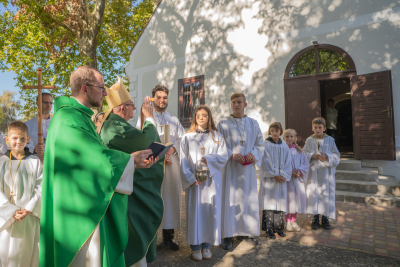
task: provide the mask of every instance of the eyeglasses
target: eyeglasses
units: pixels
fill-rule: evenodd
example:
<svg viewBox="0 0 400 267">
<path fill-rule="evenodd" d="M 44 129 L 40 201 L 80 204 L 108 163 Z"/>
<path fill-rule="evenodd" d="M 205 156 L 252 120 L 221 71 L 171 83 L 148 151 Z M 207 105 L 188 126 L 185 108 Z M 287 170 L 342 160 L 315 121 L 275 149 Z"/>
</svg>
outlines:
<svg viewBox="0 0 400 267">
<path fill-rule="evenodd" d="M 51 105 L 55 104 L 52 102 L 42 101 L 43 104 Z"/>
<path fill-rule="evenodd" d="M 135 104 L 124 104 L 124 106 L 132 106 L 132 108 L 135 108 Z"/>
<path fill-rule="evenodd" d="M 104 86 L 96 86 L 88 84 L 86 84 L 86 86 L 97 87 L 98 87 L 100 91 L 104 93 L 105 91 L 106 93 L 106 90 Z"/>
</svg>

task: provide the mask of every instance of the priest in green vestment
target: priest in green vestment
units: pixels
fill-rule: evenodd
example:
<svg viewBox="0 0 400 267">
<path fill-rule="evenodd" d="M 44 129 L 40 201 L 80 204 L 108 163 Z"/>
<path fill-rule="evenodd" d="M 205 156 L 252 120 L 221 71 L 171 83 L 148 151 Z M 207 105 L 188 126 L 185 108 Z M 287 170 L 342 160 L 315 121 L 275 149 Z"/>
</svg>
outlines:
<svg viewBox="0 0 400 267">
<path fill-rule="evenodd" d="M 146 261 L 151 262 L 155 260 L 156 254 L 157 231 L 162 221 L 163 213 L 163 201 L 161 195 L 161 190 L 164 174 L 164 161 L 163 158 L 149 169 L 143 169 L 135 171 L 135 176 L 133 189 L 133 193 L 128 196 L 128 220 L 129 238 L 127 247 L 125 251 L 125 258 L 126 266 L 146 266 Z M 106 99 L 110 109 L 106 113 L 103 119 L 103 123 L 100 129 L 100 135 L 105 145 L 109 148 L 129 153 L 145 149 L 153 142 L 161 142 L 156 128 L 152 109 L 141 108 L 147 119 L 142 130 L 138 130 L 127 122 L 133 117 L 133 112 L 135 108 L 132 100 L 119 77 L 118 82 L 108 89 Z M 151 102 L 148 96 L 145 100 L 145 105 L 149 105 Z"/>
<path fill-rule="evenodd" d="M 70 79 L 72 97 L 61 97 L 55 100 L 55 114 L 49 129 L 46 144 L 43 172 L 42 193 L 40 244 L 40 266 L 47 267 L 60 267 L 67 266 L 92 267 L 125 266 L 124 251 L 128 241 L 127 216 L 127 195 L 131 193 L 134 177 L 134 169 L 151 167 L 156 161 L 145 159 L 151 154 L 151 150 L 140 151 L 131 154 L 107 148 L 102 142 L 91 119 L 92 112 L 91 107 L 100 107 L 106 94 L 103 78 L 99 71 L 84 65 L 73 72 Z"/>
</svg>

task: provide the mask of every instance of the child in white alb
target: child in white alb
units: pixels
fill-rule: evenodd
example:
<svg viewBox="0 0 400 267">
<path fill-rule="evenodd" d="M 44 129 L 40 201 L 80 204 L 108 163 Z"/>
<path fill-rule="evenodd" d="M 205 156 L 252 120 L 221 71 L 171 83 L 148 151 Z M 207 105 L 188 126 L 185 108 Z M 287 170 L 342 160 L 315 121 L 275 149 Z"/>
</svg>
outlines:
<svg viewBox="0 0 400 267">
<path fill-rule="evenodd" d="M 288 146 L 279 138 L 283 132 L 281 123 L 275 122 L 269 126 L 268 134 L 271 135 L 265 141 L 265 150 L 260 169 L 260 179 L 259 202 L 260 210 L 263 210 L 262 221 L 262 230 L 266 231 L 268 238 L 275 239 L 275 232 L 282 237 L 286 236 L 283 231 L 284 229 L 284 215 L 286 211 L 287 187 L 286 183 L 291 179 L 291 170 L 292 172 L 291 158 Z"/>
<path fill-rule="evenodd" d="M 305 187 L 308 176 L 310 166 L 309 161 L 307 157 L 300 147 L 296 144 L 297 138 L 297 132 L 292 129 L 286 129 L 283 134 L 283 138 L 290 150 L 292 170 L 291 173 L 291 179 L 287 183 L 287 187 L 286 230 L 290 232 L 295 231 L 297 232 L 301 230 L 296 221 L 297 213 L 306 213 L 306 187 Z"/>
<path fill-rule="evenodd" d="M 340 160 L 340 154 L 335 144 L 335 140 L 323 132 L 326 130 L 326 122 L 324 118 L 318 117 L 312 121 L 312 129 L 314 134 L 307 139 L 303 150 L 310 162 L 310 170 L 306 187 L 307 201 L 307 214 L 315 214 L 311 226 L 311 228 L 315 230 L 320 228 L 319 221 L 319 215 L 322 214 L 321 223 L 323 228 L 327 230 L 331 230 L 331 226 L 328 217 L 332 219 L 336 219 L 335 202 L 335 172 Z"/>
<path fill-rule="evenodd" d="M 40 220 L 42 172 L 42 164 L 38 157 L 34 156 L 25 147 L 29 140 L 28 129 L 24 122 L 16 121 L 9 124 L 6 140 L 10 145 L 10 149 L 4 155 L 0 156 L 0 266 L 4 267 L 13 266 L 36 267 L 39 263 L 39 246 Z"/>
</svg>

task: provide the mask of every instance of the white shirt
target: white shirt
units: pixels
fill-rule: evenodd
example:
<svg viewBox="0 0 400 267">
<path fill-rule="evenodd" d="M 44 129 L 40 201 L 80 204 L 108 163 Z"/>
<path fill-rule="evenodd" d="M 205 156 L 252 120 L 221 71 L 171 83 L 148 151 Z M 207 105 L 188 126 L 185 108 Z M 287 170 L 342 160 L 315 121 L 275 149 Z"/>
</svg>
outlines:
<svg viewBox="0 0 400 267">
<path fill-rule="evenodd" d="M 337 123 L 338 111 L 336 109 L 332 109 L 328 107 L 326 110 L 327 122 L 327 129 L 331 129 L 336 130 L 337 128 Z"/>
</svg>

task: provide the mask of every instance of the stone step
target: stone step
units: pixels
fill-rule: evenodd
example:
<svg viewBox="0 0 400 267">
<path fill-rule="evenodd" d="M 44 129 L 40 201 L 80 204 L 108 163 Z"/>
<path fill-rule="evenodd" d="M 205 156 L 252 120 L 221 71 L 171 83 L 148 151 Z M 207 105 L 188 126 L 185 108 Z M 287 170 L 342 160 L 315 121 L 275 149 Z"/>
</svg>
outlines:
<svg viewBox="0 0 400 267">
<path fill-rule="evenodd" d="M 336 170 L 336 174 L 335 176 L 336 180 L 346 180 L 365 181 L 379 181 L 379 175 L 377 171 L 373 170 L 365 169 L 358 171 L 340 170 Z"/>
<path fill-rule="evenodd" d="M 340 191 L 336 191 L 336 201 L 347 203 L 361 203 L 372 206 L 377 206 L 396 207 L 400 207 L 400 197 L 395 196 L 377 195 L 373 194 L 356 192 Z"/>
<path fill-rule="evenodd" d="M 340 163 L 339 164 L 336 169 L 339 170 L 345 170 L 354 171 L 358 171 L 362 169 L 362 162 L 358 160 L 345 159 L 341 159 Z"/>
<path fill-rule="evenodd" d="M 366 193 L 378 195 L 383 195 L 400 197 L 400 184 L 397 182 L 386 181 L 376 182 L 347 180 L 336 180 L 336 190 L 340 191 L 353 192 Z"/>
</svg>

